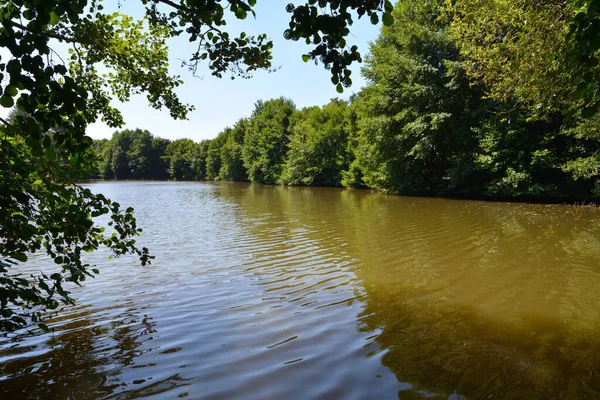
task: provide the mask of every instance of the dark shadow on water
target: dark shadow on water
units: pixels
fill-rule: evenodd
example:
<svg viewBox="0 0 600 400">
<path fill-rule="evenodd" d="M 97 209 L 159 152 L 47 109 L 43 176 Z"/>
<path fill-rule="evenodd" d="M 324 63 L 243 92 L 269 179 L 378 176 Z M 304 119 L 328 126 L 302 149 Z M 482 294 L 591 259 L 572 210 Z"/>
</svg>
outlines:
<svg viewBox="0 0 600 400">
<path fill-rule="evenodd" d="M 137 382 L 124 382 L 121 375 L 125 368 L 144 368 L 150 365 L 135 365 L 136 359 L 144 353 L 152 350 L 149 344 L 155 331 L 155 321 L 134 308 L 118 309 L 123 304 L 111 308 L 95 309 L 89 306 L 79 306 L 68 310 L 63 314 L 49 321 L 56 329 L 55 333 L 43 334 L 32 337 L 28 334 L 14 337 L 10 342 L 0 343 L 0 399 L 68 399 L 131 398 L 142 397 L 164 392 L 187 383 L 180 376 L 174 375 L 160 381 L 147 380 L 143 379 Z"/>
<path fill-rule="evenodd" d="M 399 393 L 399 398 L 423 398 L 421 391 L 440 399 L 455 393 L 471 399 L 600 399 L 600 371 L 596 370 L 600 362 L 600 322 L 584 331 L 577 330 L 562 322 L 533 315 L 524 315 L 511 321 L 502 322 L 482 316 L 474 308 L 445 306 L 439 303 L 425 307 L 417 300 L 420 295 L 409 288 L 398 288 L 402 294 L 393 298 L 380 296 L 375 288 L 365 297 L 366 307 L 360 321 L 359 330 L 380 332 L 375 339 L 385 352 L 381 362 L 396 375 L 399 381 L 412 383 L 413 389 Z"/>
<path fill-rule="evenodd" d="M 360 331 L 376 333 L 375 339 L 383 353 L 382 362 L 400 381 L 412 384 L 412 389 L 397 393 L 399 398 L 488 399 L 600 399 L 600 327 L 597 286 L 600 282 L 600 237 L 598 233 L 600 214 L 597 209 L 549 205 L 492 203 L 420 198 L 404 198 L 364 192 L 316 188 L 251 187 L 244 188 L 220 188 L 226 198 L 240 204 L 240 212 L 252 221 L 248 226 L 258 237 L 283 220 L 296 229 L 302 229 L 333 255 L 354 260 L 352 269 L 364 290 L 364 310 L 358 318 Z"/>
</svg>

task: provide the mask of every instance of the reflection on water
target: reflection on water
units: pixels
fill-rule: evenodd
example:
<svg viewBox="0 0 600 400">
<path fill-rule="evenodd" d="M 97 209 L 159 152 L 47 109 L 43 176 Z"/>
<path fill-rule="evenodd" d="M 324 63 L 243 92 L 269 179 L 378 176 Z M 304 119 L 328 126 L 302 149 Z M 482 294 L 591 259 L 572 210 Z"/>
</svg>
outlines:
<svg viewBox="0 0 600 400">
<path fill-rule="evenodd" d="M 0 385 L 10 388 L 11 398 L 76 398 L 83 393 L 89 398 L 100 398 L 119 391 L 130 391 L 129 388 L 119 388 L 123 385 L 119 378 L 122 368 L 131 365 L 134 359 L 144 352 L 144 343 L 152 338 L 155 323 L 142 311 L 131 307 L 131 303 L 109 308 L 92 310 L 88 307 L 75 307 L 51 320 L 58 331 L 54 334 L 48 334 L 32 337 L 25 335 L 13 337 L 12 344 L 5 343 L 2 355 L 3 366 L 2 370 L 3 380 Z"/>
<path fill-rule="evenodd" d="M 158 258 L 149 268 L 138 267 L 133 259 L 105 260 L 105 254 L 92 255 L 103 273 L 76 293 L 79 306 L 58 315 L 55 334 L 22 335 L 0 343 L 0 398 L 136 398 L 157 395 L 167 398 L 357 398 L 545 399 L 554 398 L 600 398 L 600 380 L 596 368 L 600 361 L 600 243 L 599 234 L 600 210 L 552 205 L 506 204 L 388 196 L 378 193 L 319 188 L 290 188 L 235 184 L 155 183 L 99 183 L 92 188 L 135 208 L 139 223 L 146 229 L 142 244 L 151 248 Z"/>
</svg>

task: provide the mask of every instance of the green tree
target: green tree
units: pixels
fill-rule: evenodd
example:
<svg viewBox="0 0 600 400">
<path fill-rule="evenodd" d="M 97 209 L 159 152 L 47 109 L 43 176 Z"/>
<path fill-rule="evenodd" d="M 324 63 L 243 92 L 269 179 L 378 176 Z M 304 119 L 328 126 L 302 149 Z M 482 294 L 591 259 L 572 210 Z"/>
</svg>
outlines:
<svg viewBox="0 0 600 400">
<path fill-rule="evenodd" d="M 373 45 L 363 73 L 370 83 L 361 93 L 353 105 L 358 117 L 356 135 L 353 140 L 356 159 L 344 176 L 344 185 L 364 185 L 397 193 L 439 194 L 440 188 L 452 176 L 454 186 L 467 185 L 471 177 L 466 166 L 472 159 L 477 140 L 471 129 L 476 123 L 474 119 L 481 102 L 478 90 L 471 87 L 465 75 L 458 50 L 447 35 L 446 23 L 439 18 L 442 1 L 427 1 L 406 0 L 399 3 L 393 13 L 396 24 L 383 28 L 380 36 Z"/>
<path fill-rule="evenodd" d="M 34 151 L 20 134 L 19 124 L 37 124 L 27 116 L 18 116 L 13 122 L 10 118 L 0 130 L 0 148 L 2 152 L 0 186 L 0 255 L 0 330 L 10 331 L 34 322 L 44 329 L 43 316 L 45 311 L 57 309 L 61 303 L 73 304 L 65 283 L 78 283 L 98 272 L 94 267 L 81 261 L 81 253 L 94 250 L 101 246 L 107 246 L 116 256 L 127 253 L 137 253 L 142 263 L 149 262 L 148 249 L 135 247 L 134 237 L 140 232 L 136 225 L 131 207 L 123 211 L 119 204 L 74 183 L 78 179 L 83 178 L 95 169 L 72 168 L 78 161 L 75 157 L 86 156 L 88 160 L 94 160 L 90 147 L 85 153 L 68 153 L 56 145 L 61 135 L 45 136 L 51 138 L 42 155 Z M 25 276 L 18 272 L 18 263 L 27 261 L 30 254 L 43 249 L 59 268 L 53 271 L 46 269 L 37 275 Z M 104 228 L 94 224 L 93 217 L 109 213 L 111 217 L 109 224 L 114 230 L 114 235 L 105 235 Z"/>
<path fill-rule="evenodd" d="M 104 244 L 117 255 L 130 252 L 137 253 L 144 264 L 149 258 L 147 250 L 136 248 L 134 239 L 139 232 L 131 209 L 122 210 L 119 205 L 76 184 L 76 180 L 87 176 L 95 170 L 96 158 L 92 150 L 92 140 L 85 136 L 87 125 L 101 119 L 115 129 L 123 124 L 122 114 L 111 104 L 111 100 L 127 101 L 133 92 L 145 94 L 153 108 L 167 108 L 174 118 L 185 118 L 191 107 L 181 102 L 174 91 L 181 83 L 180 77 L 168 75 L 167 38 L 185 35 L 198 44 L 198 51 L 192 55 L 189 64 L 192 69 L 204 59 L 215 75 L 220 76 L 227 71 L 244 75 L 258 69 L 271 67 L 271 42 L 263 35 L 252 37 L 243 32 L 237 38 L 223 30 L 228 15 L 240 19 L 254 13 L 255 0 L 245 2 L 238 0 L 202 2 L 191 0 L 141 0 L 147 9 L 146 19 L 137 21 L 123 14 L 105 12 L 99 0 L 60 1 L 16 0 L 0 4 L 0 47 L 3 51 L 0 68 L 4 83 L 0 99 L 0 106 L 7 108 L 15 106 L 23 113 L 11 121 L 3 119 L 0 132 L 0 243 L 0 329 L 11 330 L 40 320 L 45 310 L 58 308 L 57 298 L 68 305 L 73 302 L 63 284 L 66 280 L 75 284 L 96 272 L 80 259 L 81 251 L 92 251 Z M 305 58 L 319 57 L 332 73 L 332 79 L 345 85 L 350 84 L 348 64 L 361 58 L 356 48 L 345 50 L 352 9 L 376 22 L 381 14 L 384 23 L 391 23 L 389 1 L 348 0 L 343 2 L 328 1 L 315 5 L 313 1 L 298 7 L 287 6 L 292 18 L 285 36 L 291 39 L 302 38 L 316 46 Z M 27 254 L 43 248 L 58 266 L 56 272 L 30 277 L 21 277 L 14 265 L 27 260 Z M 111 156 L 115 177 L 125 173 L 126 154 L 119 145 Z M 91 218 L 109 213 L 116 236 L 106 236 Z M 51 46 L 58 41 L 69 44 L 72 52 L 62 59 Z"/>
<path fill-rule="evenodd" d="M 206 160 L 208 156 L 208 148 L 211 140 L 202 140 L 194 146 L 194 155 L 192 159 L 192 168 L 195 174 L 194 180 L 206 180 L 207 171 L 206 170 Z"/>
<path fill-rule="evenodd" d="M 592 156 L 598 149 L 598 136 L 593 127 L 597 118 L 587 120 L 578 113 L 570 119 L 546 109 L 543 115 L 532 115 L 531 109 L 526 103 L 507 94 L 489 99 L 485 91 L 485 83 L 470 82 L 467 71 L 472 64 L 451 35 L 452 26 L 443 10 L 443 1 L 419 2 L 415 0 L 403 0 L 393 11 L 397 23 L 390 27 L 384 27 L 380 37 L 371 48 L 372 53 L 363 72 L 370 83 L 352 104 L 357 116 L 356 128 L 351 139 L 356 159 L 344 174 L 343 184 L 378 188 L 397 193 L 457 196 L 557 200 L 566 198 L 581 199 L 595 195 L 598 177 L 597 162 Z"/>
<path fill-rule="evenodd" d="M 248 119 L 241 119 L 234 125 L 232 129 L 228 131 L 226 142 L 222 146 L 220 152 L 221 165 L 219 173 L 219 178 L 223 180 L 242 181 L 247 181 L 248 179 L 247 173 L 243 163 L 242 151 L 248 123 Z"/>
<path fill-rule="evenodd" d="M 168 169 L 170 178 L 176 180 L 193 180 L 194 173 L 191 168 L 192 149 L 194 142 L 189 139 L 179 139 L 170 143 L 165 150 L 164 158 L 168 161 L 169 165 Z"/>
<path fill-rule="evenodd" d="M 542 115 L 568 111 L 572 114 L 583 111 L 586 117 L 594 115 L 600 105 L 599 76 L 599 58 L 600 42 L 596 39 L 600 33 L 600 27 L 597 23 L 600 13 L 600 0 L 539 1 L 503 0 L 447 0 L 447 9 L 452 22 L 451 35 L 455 38 L 463 54 L 472 61 L 465 64 L 471 78 L 484 85 L 489 96 L 500 101 L 516 101 L 527 105 L 533 114 Z"/>
<path fill-rule="evenodd" d="M 568 138 L 560 135 L 561 118 L 554 118 L 549 121 L 528 121 L 528 109 L 522 109 L 512 110 L 510 119 L 493 114 L 483 115 L 474 131 L 477 135 L 478 143 L 474 153 L 473 171 L 481 186 L 474 187 L 472 193 L 499 198 L 554 199 L 575 194 L 566 189 L 565 185 L 570 177 L 559 169 L 558 165 L 564 157 L 563 152 Z M 506 111 L 506 105 L 501 104 L 496 106 L 502 111 Z"/>
<path fill-rule="evenodd" d="M 112 151 L 111 142 L 107 139 L 102 139 L 100 140 L 94 140 L 93 145 L 93 151 L 97 158 L 96 163 L 96 171 L 91 173 L 92 178 L 97 179 L 99 178 L 104 179 L 112 179 L 112 171 L 109 164 L 106 160 L 110 160 L 112 158 L 112 154 L 107 154 Z"/>
<path fill-rule="evenodd" d="M 157 160 L 153 157 L 155 156 L 152 146 L 153 136 L 149 131 L 137 129 L 132 132 L 133 137 L 127 155 L 131 179 L 152 179 L 151 173 L 152 167 Z"/>
<path fill-rule="evenodd" d="M 290 99 L 281 98 L 257 103 L 255 111 L 250 119 L 246 133 L 242 154 L 245 166 L 248 172 L 248 177 L 252 182 L 273 184 L 279 182 L 286 156 L 289 134 L 290 117 L 295 112 L 295 105 Z"/>
<path fill-rule="evenodd" d="M 131 170 L 129 164 L 128 154 L 131 144 L 132 138 L 131 131 L 127 130 L 120 132 L 114 132 L 111 139 L 113 146 L 111 166 L 115 179 L 122 180 L 131 178 Z"/>
<path fill-rule="evenodd" d="M 348 169 L 352 155 L 348 145 L 348 140 L 350 125 L 349 110 L 346 101 L 334 100 L 322 108 L 318 107 L 305 108 L 293 114 L 290 128 L 291 136 L 287 158 L 281 179 L 282 183 L 293 185 L 316 185 L 341 186 L 342 172 Z"/>
<path fill-rule="evenodd" d="M 598 52 L 600 44 L 597 40 L 600 28 L 597 23 L 600 9 L 600 1 L 528 2 L 513 0 L 462 0 L 446 2 L 446 15 L 450 20 L 450 34 L 466 59 L 463 64 L 471 80 L 484 88 L 486 96 L 501 103 L 488 107 L 489 113 L 478 132 L 481 136 L 476 161 L 478 169 L 485 171 L 487 183 L 484 192 L 491 195 L 521 196 L 554 198 L 564 196 L 579 198 L 597 195 L 596 157 L 599 141 L 594 127 L 598 119 L 597 112 L 600 101 L 598 87 Z"/>
<path fill-rule="evenodd" d="M 169 177 L 169 173 L 168 169 L 170 165 L 167 160 L 163 157 L 166 152 L 167 148 L 171 142 L 170 140 L 159 137 L 155 137 L 152 141 L 152 150 L 153 154 L 152 159 L 154 160 L 151 166 L 150 179 L 163 180 L 167 180 Z"/>
<path fill-rule="evenodd" d="M 218 134 L 217 137 L 213 138 L 208 145 L 206 161 L 206 180 L 219 180 L 220 178 L 219 174 L 221 170 L 222 163 L 221 156 L 221 150 L 223 146 L 227 140 L 230 129 L 231 128 L 227 128 Z"/>
<path fill-rule="evenodd" d="M 164 159 L 168 161 L 169 165 L 169 175 L 171 179 L 178 180 L 204 180 L 206 174 L 205 169 L 208 145 L 206 141 L 202 143 L 197 143 L 189 139 L 179 139 L 170 143 L 167 147 L 165 151 Z"/>
</svg>

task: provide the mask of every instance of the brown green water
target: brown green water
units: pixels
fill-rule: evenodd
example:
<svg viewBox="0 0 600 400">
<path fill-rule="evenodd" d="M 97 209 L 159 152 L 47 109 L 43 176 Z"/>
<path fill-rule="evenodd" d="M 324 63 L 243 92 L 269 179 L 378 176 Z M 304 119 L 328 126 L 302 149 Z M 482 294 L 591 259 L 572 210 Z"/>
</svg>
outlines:
<svg viewBox="0 0 600 400">
<path fill-rule="evenodd" d="M 134 208 L 145 233 L 140 243 L 151 248 L 157 259 L 150 267 L 140 267 L 130 258 L 108 260 L 103 252 L 90 257 L 102 274 L 75 291 L 79 306 L 62 311 L 54 320 L 57 332 L 0 339 L 0 399 L 38 398 L 51 399 L 139 398 L 244 399 L 598 399 L 600 395 L 600 209 L 568 206 L 494 203 L 388 196 L 372 192 L 314 188 L 290 188 L 235 184 L 173 183 L 127 183 L 94 183 L 91 188 Z M 29 268 L 37 271 L 45 261 L 39 257 Z"/>
</svg>

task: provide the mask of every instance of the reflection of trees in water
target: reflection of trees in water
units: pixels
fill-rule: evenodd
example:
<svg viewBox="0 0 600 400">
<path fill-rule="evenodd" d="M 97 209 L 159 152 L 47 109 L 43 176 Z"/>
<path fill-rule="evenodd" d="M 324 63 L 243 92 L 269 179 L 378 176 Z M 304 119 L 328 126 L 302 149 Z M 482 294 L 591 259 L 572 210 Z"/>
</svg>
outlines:
<svg viewBox="0 0 600 400">
<path fill-rule="evenodd" d="M 152 339 L 152 335 L 155 331 L 155 322 L 146 315 L 140 315 L 140 310 L 131 307 L 112 316 L 111 311 L 125 306 L 121 304 L 111 308 L 93 309 L 89 306 L 79 306 L 69 310 L 52 321 L 57 332 L 39 336 L 40 341 L 36 342 L 36 337 L 22 337 L 23 346 L 18 345 L 20 338 L 16 337 L 14 345 L 6 343 L 0 351 L 0 360 L 6 360 L 0 364 L 0 370 L 3 378 L 0 382 L 0 398 L 12 399 L 27 398 L 61 399 L 72 398 L 80 399 L 85 398 L 96 399 L 123 392 L 123 385 L 133 382 L 121 382 L 121 375 L 123 368 L 134 364 L 136 358 L 149 349 L 145 343 Z M 148 381 L 151 385 L 126 393 L 128 398 L 147 395 L 163 391 L 165 387 L 180 386 L 182 381 L 177 375 L 161 381 Z M 26 354 L 25 358 L 19 358 L 19 354 Z M 137 365 L 133 368 L 145 367 Z"/>
<path fill-rule="evenodd" d="M 540 398 L 598 398 L 600 394 L 600 381 L 594 370 L 600 361 L 599 335 L 580 335 L 559 321 L 540 318 L 535 315 L 523 315 L 523 321 L 502 322 L 481 316 L 476 310 L 458 307 L 441 307 L 437 304 L 426 307 L 411 300 L 420 295 L 407 288 L 398 288 L 404 295 L 394 298 L 384 295 L 375 288 L 368 290 L 361 330 L 382 332 L 375 340 L 388 352 L 382 358 L 382 363 L 395 373 L 399 380 L 413 384 L 415 389 L 423 389 L 430 392 L 450 394 L 454 391 L 471 399 L 488 398 Z"/>
<path fill-rule="evenodd" d="M 600 380 L 595 368 L 600 361 L 600 340 L 598 314 L 596 291 L 589 292 L 591 283 L 598 284 L 598 273 L 580 274 L 585 268 L 596 269 L 600 254 L 599 237 L 589 234 L 597 225 L 596 213 L 582 219 L 560 215 L 565 212 L 583 213 L 567 207 L 452 202 L 429 199 L 381 200 L 349 194 L 342 197 L 351 213 L 350 221 L 361 220 L 361 234 L 353 239 L 362 265 L 354 271 L 362 281 L 367 293 L 360 330 L 381 332 L 375 340 L 388 351 L 381 360 L 401 380 L 415 385 L 411 393 L 399 393 L 400 398 L 419 397 L 418 390 L 444 394 L 443 399 L 455 391 L 469 398 L 600 398 Z M 396 262 L 384 266 L 375 262 L 381 232 L 395 236 L 400 249 L 387 248 L 396 256 Z M 379 212 L 386 201 L 404 208 L 399 211 L 384 205 L 388 212 L 375 227 L 365 216 L 373 215 L 372 207 Z M 574 314 L 568 310 L 574 303 L 585 316 Z M 454 239 L 444 243 L 444 235 L 455 235 Z M 399 224 L 408 228 L 408 233 L 394 226 Z M 460 255 L 461 247 L 468 249 L 468 254 Z M 421 229 L 410 231 L 420 221 Z M 568 254 L 575 255 L 577 260 L 568 260 Z M 456 257 L 443 258 L 442 252 Z M 420 211 L 417 203 L 426 205 Z M 437 229 L 446 234 L 435 235 Z"/>
<path fill-rule="evenodd" d="M 360 318 L 360 330 L 381 332 L 375 340 L 387 351 L 382 361 L 400 380 L 414 385 L 414 391 L 399 393 L 400 398 L 419 397 L 419 390 L 448 395 L 455 392 L 468 398 L 600 398 L 600 381 L 595 368 L 600 362 L 600 294 L 596 289 L 599 282 L 600 237 L 597 233 L 600 214 L 597 210 L 551 205 L 507 204 L 389 196 L 361 191 L 270 187 L 254 186 L 242 188 L 234 186 L 221 188 L 224 196 L 242 206 L 244 218 L 250 218 L 258 230 L 270 228 L 269 222 L 293 221 L 294 227 L 306 227 L 306 236 L 328 249 L 328 254 L 355 260 L 352 269 L 365 289 L 365 308 Z"/>
</svg>

